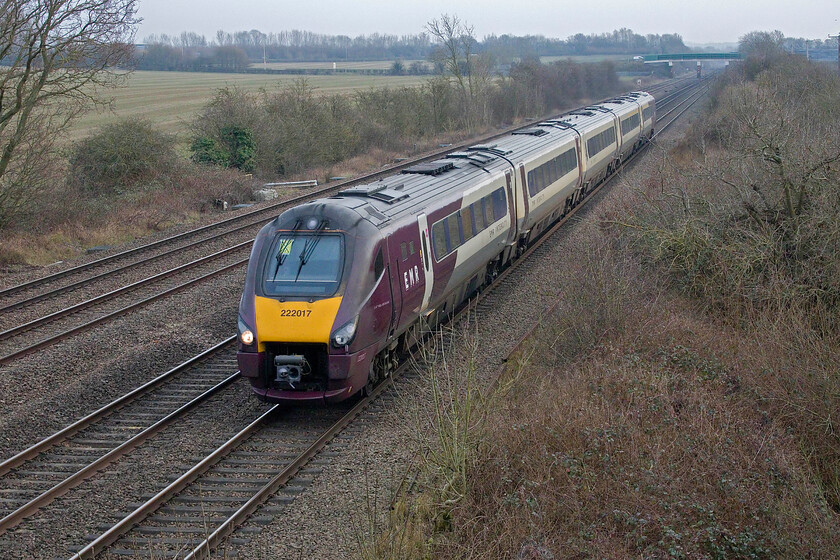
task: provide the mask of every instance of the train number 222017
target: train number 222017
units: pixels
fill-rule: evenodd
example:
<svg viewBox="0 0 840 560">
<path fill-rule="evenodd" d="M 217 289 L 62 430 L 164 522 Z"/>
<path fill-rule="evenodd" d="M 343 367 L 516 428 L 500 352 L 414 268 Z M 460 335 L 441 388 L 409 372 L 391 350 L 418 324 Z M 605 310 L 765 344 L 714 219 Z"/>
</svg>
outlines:
<svg viewBox="0 0 840 560">
<path fill-rule="evenodd" d="M 311 310 L 281 310 L 280 317 L 309 317 L 311 314 Z"/>
</svg>

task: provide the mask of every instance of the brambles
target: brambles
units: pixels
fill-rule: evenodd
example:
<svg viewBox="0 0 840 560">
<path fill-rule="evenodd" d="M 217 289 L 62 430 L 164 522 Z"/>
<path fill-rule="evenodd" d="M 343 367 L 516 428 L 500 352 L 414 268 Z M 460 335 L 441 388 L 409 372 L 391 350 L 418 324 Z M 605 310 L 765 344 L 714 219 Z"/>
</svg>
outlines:
<svg viewBox="0 0 840 560">
<path fill-rule="evenodd" d="M 236 126 L 226 126 L 221 129 L 218 141 L 204 136 L 196 138 L 191 146 L 192 160 L 197 163 L 207 163 L 241 170 L 247 172 L 254 171 L 256 150 L 252 132 L 248 129 Z"/>
<path fill-rule="evenodd" d="M 829 333 L 840 324 L 840 214 L 838 210 L 840 191 L 840 80 L 828 72 L 791 59 L 758 75 L 755 81 L 736 82 L 716 95 L 712 113 L 684 146 L 689 164 L 662 168 L 664 188 L 649 193 L 653 202 L 650 214 L 640 216 L 641 239 L 652 259 L 665 265 L 670 276 L 683 290 L 730 314 L 734 320 L 747 320 L 754 314 L 771 310 L 782 315 L 796 308 L 814 316 L 813 328 Z M 803 76 L 816 87 L 801 90 Z"/>
<path fill-rule="evenodd" d="M 646 188 L 647 205 L 631 219 L 641 257 L 651 262 L 672 285 L 713 312 L 719 322 L 737 327 L 764 344 L 750 383 L 765 414 L 796 436 L 825 503 L 840 512 L 840 436 L 834 426 L 840 391 L 838 330 L 840 321 L 840 81 L 834 74 L 802 60 L 769 50 L 767 37 L 758 37 L 761 66 L 745 66 L 741 74 L 733 72 L 715 94 L 710 111 L 680 149 L 679 162 L 663 166 L 660 180 Z M 802 89 L 803 81 L 813 85 Z"/>
</svg>

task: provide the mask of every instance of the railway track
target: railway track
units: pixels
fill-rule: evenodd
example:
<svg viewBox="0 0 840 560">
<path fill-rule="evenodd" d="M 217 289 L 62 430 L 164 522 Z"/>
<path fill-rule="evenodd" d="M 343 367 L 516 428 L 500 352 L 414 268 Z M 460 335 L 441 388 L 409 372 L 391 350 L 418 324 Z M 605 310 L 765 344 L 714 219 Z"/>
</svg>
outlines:
<svg viewBox="0 0 840 560">
<path fill-rule="evenodd" d="M 193 547 L 188 557 L 203 557 L 268 499 L 282 504 L 306 486 L 306 475 L 317 474 L 317 459 L 314 469 L 303 470 L 333 437 L 372 406 L 380 395 L 388 394 L 392 381 L 379 386 L 372 397 L 361 402 L 327 430 L 318 434 L 295 431 L 282 452 L 265 451 L 287 435 L 289 426 L 283 424 L 283 415 L 273 407 L 244 430 L 164 489 L 78 552 L 74 558 L 91 558 L 114 544 L 109 554 L 122 555 L 141 551 L 177 552 Z M 0 531 L 6 530 L 136 446 L 210 396 L 201 396 L 196 379 L 202 378 L 211 385 L 209 371 L 223 379 L 213 378 L 219 391 L 235 378 L 232 342 L 228 340 L 213 349 L 219 356 L 219 363 L 207 356 L 193 358 L 190 367 L 199 368 L 201 363 L 217 363 L 203 374 L 168 382 L 171 386 L 170 396 L 156 400 L 157 386 L 143 389 L 135 397 L 114 403 L 91 415 L 90 424 L 78 423 L 0 465 L 0 482 L 5 495 L 14 497 L 3 502 L 5 518 L 0 523 Z M 493 289 L 485 292 L 477 305 L 493 305 L 488 296 L 526 259 L 521 259 L 498 279 Z M 699 99 L 699 94 L 688 96 L 682 91 L 662 105 L 678 104 L 681 97 Z M 525 255 L 535 252 L 561 225 L 561 221 Z M 255 522 L 268 522 L 274 510 L 264 508 Z M 292 491 L 277 498 L 271 498 L 279 488 L 291 484 Z M 56 477 L 54 473 L 74 471 L 71 477 Z M 43 473 L 50 476 L 38 475 L 26 482 L 28 474 Z M 589 201 L 605 183 L 586 196 Z M 267 471 L 254 478 L 255 471 Z M 269 471 L 283 475 L 269 477 Z M 681 102 L 684 112 L 689 101 Z M 77 437 L 76 443 L 70 443 L 70 437 Z M 131 434 L 144 435 L 136 440 Z M 61 450 L 53 453 L 60 442 Z M 656 126 L 660 132 L 667 126 Z M 178 377 L 171 372 L 168 378 Z"/>
<path fill-rule="evenodd" d="M 0 463 L 0 494 L 6 498 L 0 502 L 0 535 L 41 508 L 141 444 L 171 423 L 182 417 L 196 406 L 222 391 L 238 378 L 235 354 L 235 337 L 231 337 L 83 418 Z"/>
</svg>

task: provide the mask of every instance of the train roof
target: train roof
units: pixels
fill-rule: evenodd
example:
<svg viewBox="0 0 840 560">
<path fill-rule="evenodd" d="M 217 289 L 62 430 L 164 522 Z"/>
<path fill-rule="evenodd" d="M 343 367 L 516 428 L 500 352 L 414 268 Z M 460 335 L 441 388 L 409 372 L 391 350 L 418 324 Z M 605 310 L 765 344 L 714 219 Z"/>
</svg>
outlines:
<svg viewBox="0 0 840 560">
<path fill-rule="evenodd" d="M 633 101 L 641 101 L 645 96 L 653 98 L 645 92 L 632 92 L 598 104 L 571 111 L 551 120 L 538 122 L 484 145 L 476 145 L 446 155 L 437 160 L 416 164 L 399 173 L 374 182 L 351 187 L 327 199 L 319 199 L 311 204 L 329 202 L 354 210 L 377 227 L 409 216 L 413 217 L 424 211 L 428 213 L 458 199 L 469 189 L 502 178 L 505 170 L 510 169 L 510 162 L 515 163 L 544 152 L 565 140 L 572 141 L 578 134 L 574 129 L 582 129 L 613 120 L 613 113 L 623 113 L 619 109 L 631 107 Z"/>
<path fill-rule="evenodd" d="M 375 182 L 356 186 L 338 193 L 331 200 L 354 209 L 370 221 L 379 226 L 389 221 L 395 221 L 407 215 L 414 216 L 424 211 L 430 212 L 461 197 L 465 191 L 482 184 L 501 179 L 510 167 L 509 159 L 513 163 L 545 151 L 566 139 L 572 142 L 576 135 L 575 131 L 554 127 L 536 125 L 501 138 L 490 144 L 472 146 L 464 150 L 453 152 L 437 160 L 413 165 L 400 173 Z"/>
</svg>

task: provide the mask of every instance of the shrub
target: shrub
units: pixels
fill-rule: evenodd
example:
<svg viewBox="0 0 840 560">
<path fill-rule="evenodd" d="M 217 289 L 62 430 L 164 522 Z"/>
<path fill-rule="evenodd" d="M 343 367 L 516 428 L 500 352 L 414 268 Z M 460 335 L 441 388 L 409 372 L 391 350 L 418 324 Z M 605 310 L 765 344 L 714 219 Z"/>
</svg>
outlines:
<svg viewBox="0 0 840 560">
<path fill-rule="evenodd" d="M 77 144 L 72 150 L 69 160 L 71 169 L 71 178 L 79 185 L 97 194 L 119 193 L 134 190 L 143 183 L 172 170 L 177 160 L 174 137 L 155 130 L 149 121 L 131 118 L 103 127 Z"/>
<path fill-rule="evenodd" d="M 250 172 L 254 170 L 256 158 L 256 145 L 251 130 L 238 126 L 224 126 L 220 132 L 220 140 L 202 136 L 195 139 L 191 146 L 192 160 L 197 163 L 208 163 Z"/>
<path fill-rule="evenodd" d="M 780 359 L 766 361 L 766 379 L 756 380 L 757 393 L 766 405 L 767 413 L 785 424 L 790 433 L 795 434 L 828 503 L 840 512 L 840 438 L 833 426 L 838 406 L 837 332 L 840 325 L 840 201 L 840 79 L 804 61 L 783 56 L 748 82 L 743 73 L 731 78 L 712 103 L 712 112 L 681 150 L 680 161 L 663 169 L 661 180 L 650 182 L 645 194 L 649 205 L 635 217 L 640 250 L 676 288 L 713 311 L 717 319 L 760 337 L 768 354 L 775 346 Z M 812 87 L 801 88 L 803 80 Z"/>
<path fill-rule="evenodd" d="M 313 167 L 333 164 L 373 148 L 399 149 L 432 135 L 512 122 L 524 116 L 534 116 L 551 109 L 568 108 L 581 97 L 591 99 L 618 93 L 621 88 L 613 66 L 608 63 L 581 65 L 570 62 L 545 66 L 535 60 L 511 69 L 511 79 L 497 79 L 485 68 L 473 76 L 468 96 L 460 89 L 456 80 L 445 76 L 432 77 L 422 87 L 360 90 L 351 95 L 321 95 L 303 78 L 280 90 L 251 93 L 234 88 L 221 89 L 193 123 L 194 141 L 192 147 L 194 161 L 238 168 L 273 175 L 296 174 Z M 405 63 L 397 61 L 391 71 L 405 73 Z M 424 64 L 411 65 L 410 72 L 424 72 Z M 475 64 L 489 64 L 482 59 Z"/>
</svg>

